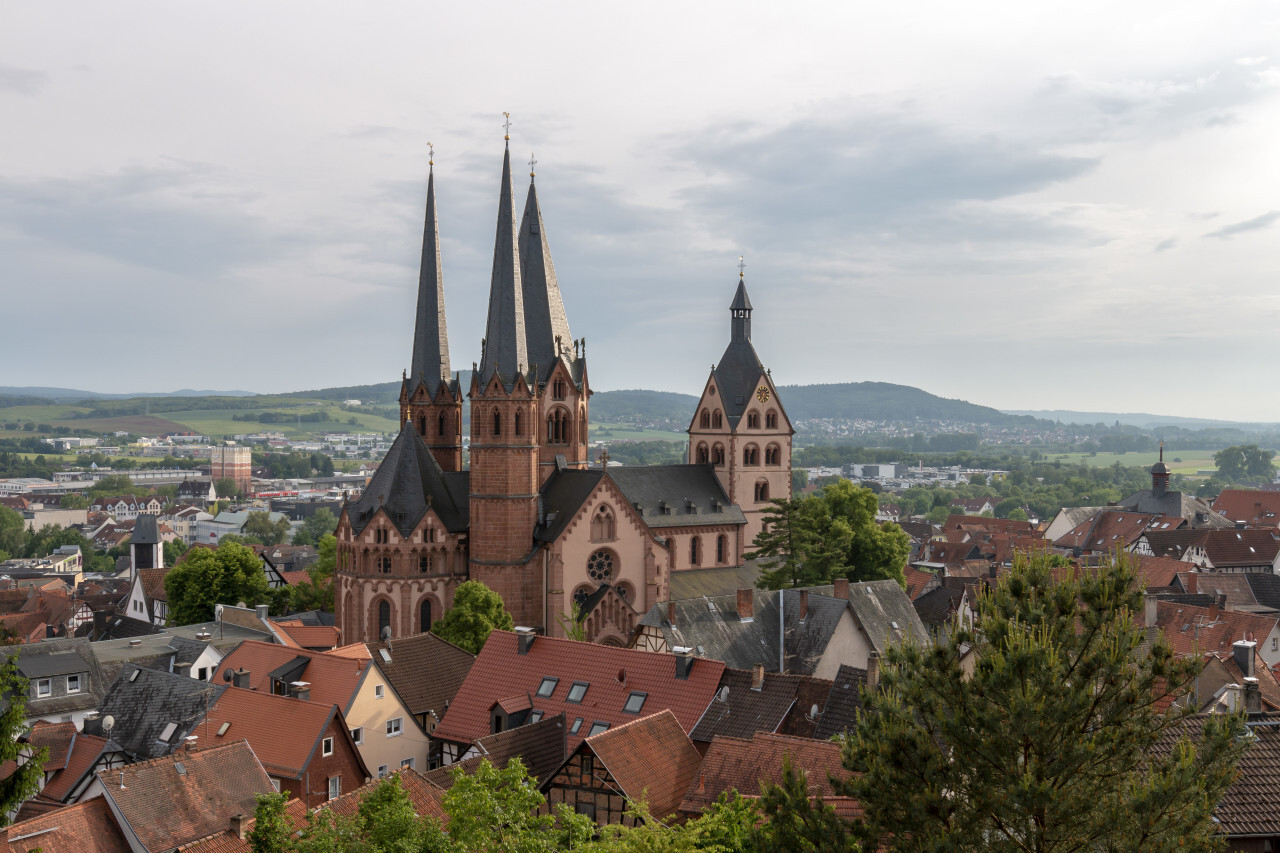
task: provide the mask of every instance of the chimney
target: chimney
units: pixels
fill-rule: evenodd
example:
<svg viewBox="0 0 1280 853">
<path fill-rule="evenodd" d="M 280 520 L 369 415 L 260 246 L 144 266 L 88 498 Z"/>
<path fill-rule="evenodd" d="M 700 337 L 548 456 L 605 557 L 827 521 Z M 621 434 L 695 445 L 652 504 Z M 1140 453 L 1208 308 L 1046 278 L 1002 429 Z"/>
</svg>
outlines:
<svg viewBox="0 0 1280 853">
<path fill-rule="evenodd" d="M 667 620 L 669 625 L 674 629 L 676 625 L 676 605 L 674 601 L 669 601 L 667 604 Z"/>
<path fill-rule="evenodd" d="M 103 727 L 101 717 L 97 710 L 87 712 L 83 720 L 82 729 L 82 733 L 88 735 L 99 736 L 103 736 Z"/>
<path fill-rule="evenodd" d="M 1158 620 L 1158 598 L 1151 595 L 1146 595 L 1144 599 L 1144 621 L 1146 627 L 1156 627 Z"/>
<path fill-rule="evenodd" d="M 1262 713 L 1261 699 L 1258 679 L 1255 677 L 1246 677 L 1244 680 L 1244 702 L 1246 712 L 1251 716 Z"/>
<path fill-rule="evenodd" d="M 675 678 L 678 680 L 687 680 L 692 667 L 694 660 L 692 648 L 683 646 L 677 646 L 673 649 L 675 656 Z"/>
<path fill-rule="evenodd" d="M 1188 594 L 1196 594 L 1198 586 L 1198 578 L 1196 572 L 1190 572 L 1187 577 L 1186 590 Z"/>
<path fill-rule="evenodd" d="M 808 600 L 809 594 L 808 590 L 801 590 L 799 604 L 799 621 L 802 622 L 807 618 L 808 608 Z"/>
<path fill-rule="evenodd" d="M 1225 593 L 1217 592 L 1215 598 L 1215 605 L 1221 610 L 1227 610 L 1227 597 Z"/>
<path fill-rule="evenodd" d="M 1236 520 L 1234 525 L 1235 529 L 1240 530 L 1247 529 L 1248 525 L 1246 520 Z"/>
<path fill-rule="evenodd" d="M 104 639 L 107 626 L 107 614 L 105 610 L 93 611 L 93 640 L 100 640 Z"/>
<path fill-rule="evenodd" d="M 753 603 L 754 597 L 752 588 L 737 590 L 737 612 L 741 622 L 749 622 L 753 621 Z"/>
<path fill-rule="evenodd" d="M 246 838 L 246 826 L 249 820 L 247 816 L 243 814 L 235 814 L 230 819 L 230 833 L 242 841 Z"/>
<path fill-rule="evenodd" d="M 309 701 L 311 693 L 309 682 L 301 681 L 296 681 L 291 683 L 290 687 L 292 696 L 303 701 Z"/>
<path fill-rule="evenodd" d="M 1246 679 L 1254 676 L 1254 655 L 1256 646 L 1255 642 L 1243 640 L 1232 643 L 1232 655 L 1235 663 Z"/>
<path fill-rule="evenodd" d="M 1208 622 L 1213 623 L 1217 621 L 1219 617 L 1219 608 L 1215 599 L 1215 603 L 1209 607 L 1208 616 Z"/>
<path fill-rule="evenodd" d="M 233 670 L 233 685 L 238 688 L 248 689 L 250 686 L 250 680 L 251 672 L 245 669 Z"/>
<path fill-rule="evenodd" d="M 849 580 L 846 578 L 836 578 L 833 583 L 834 587 L 833 595 L 837 598 L 847 599 L 849 595 Z"/>
<path fill-rule="evenodd" d="M 762 690 L 765 673 L 764 664 L 755 664 L 752 668 L 752 678 L 751 689 L 758 692 Z"/>
<path fill-rule="evenodd" d="M 536 637 L 534 630 L 529 627 L 519 626 L 514 629 L 517 636 L 517 654 L 522 655 L 526 655 L 531 647 Z"/>
<path fill-rule="evenodd" d="M 177 674 L 186 677 L 190 677 L 190 674 L 192 666 L 192 662 L 175 662 L 173 671 Z"/>
<path fill-rule="evenodd" d="M 879 655 L 877 651 L 872 650 L 868 655 L 866 670 L 866 690 L 870 693 L 874 693 L 878 690 L 879 678 Z"/>
<path fill-rule="evenodd" d="M 196 751 L 198 740 L 198 736 L 194 735 L 189 735 L 184 738 L 184 747 L 185 751 L 190 752 Z"/>
<path fill-rule="evenodd" d="M 260 620 L 264 622 L 268 621 L 269 613 L 269 605 L 265 604 L 257 604 L 255 608 L 257 616 Z"/>
</svg>

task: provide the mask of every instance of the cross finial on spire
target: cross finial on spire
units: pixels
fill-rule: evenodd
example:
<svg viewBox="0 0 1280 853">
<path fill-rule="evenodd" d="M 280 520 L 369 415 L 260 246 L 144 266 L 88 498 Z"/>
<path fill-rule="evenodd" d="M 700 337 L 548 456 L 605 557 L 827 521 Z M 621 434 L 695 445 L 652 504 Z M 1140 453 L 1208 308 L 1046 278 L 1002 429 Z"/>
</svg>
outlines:
<svg viewBox="0 0 1280 853">
<path fill-rule="evenodd" d="M 531 158 L 529 162 L 530 170 L 530 176 L 531 178 L 535 177 L 535 168 L 537 162 L 535 156 L 531 152 Z"/>
<path fill-rule="evenodd" d="M 504 111 L 505 122 L 504 123 L 504 140 L 510 141 L 509 130 L 511 126 L 510 117 L 510 113 Z"/>
<path fill-rule="evenodd" d="M 744 277 L 746 264 L 745 263 L 744 257 L 740 255 L 740 262 L 738 266 L 740 273 L 740 279 Z"/>
<path fill-rule="evenodd" d="M 429 140 L 428 144 L 429 152 L 429 166 L 434 166 L 434 148 L 433 144 Z"/>
<path fill-rule="evenodd" d="M 1161 440 L 1159 446 L 1159 461 L 1163 463 L 1163 440 Z"/>
</svg>

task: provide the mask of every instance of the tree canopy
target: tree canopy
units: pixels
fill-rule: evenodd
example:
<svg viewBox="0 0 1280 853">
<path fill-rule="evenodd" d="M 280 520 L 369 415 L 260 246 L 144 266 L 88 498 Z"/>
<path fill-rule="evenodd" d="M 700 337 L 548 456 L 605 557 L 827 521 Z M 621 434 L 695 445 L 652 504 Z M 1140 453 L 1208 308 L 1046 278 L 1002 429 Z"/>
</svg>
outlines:
<svg viewBox="0 0 1280 853">
<path fill-rule="evenodd" d="M 277 545 L 282 543 L 292 527 L 289 522 L 284 516 L 273 521 L 268 512 L 249 512 L 243 528 L 245 538 L 264 545 Z"/>
<path fill-rule="evenodd" d="M 337 528 L 338 520 L 332 511 L 326 507 L 322 507 L 305 520 L 292 539 L 292 545 L 316 545 L 323 536 L 333 534 Z"/>
<path fill-rule="evenodd" d="M 1229 446 L 1215 453 L 1213 457 L 1220 476 L 1232 480 L 1259 480 L 1270 482 L 1275 476 L 1276 470 L 1272 463 L 1275 451 L 1261 449 L 1255 444 Z"/>
<path fill-rule="evenodd" d="M 1150 644 L 1133 616 L 1144 604 L 1134 568 L 1123 556 L 1107 567 L 1071 577 L 1055 571 L 1047 558 L 1020 559 L 995 590 L 978 595 L 975 627 L 957 622 L 950 641 L 890 648 L 882 663 L 880 691 L 865 697 L 869 707 L 843 744 L 844 765 L 856 775 L 836 787 L 861 803 L 864 818 L 856 827 L 862 840 L 896 851 L 984 850 L 1047 853 L 1070 850 L 1161 851 L 1209 849 L 1215 832 L 1212 811 L 1233 778 L 1244 723 L 1237 715 L 1209 717 L 1198 740 L 1189 737 L 1181 723 L 1194 706 L 1165 709 L 1168 698 L 1184 695 L 1198 674 L 1197 660 L 1176 658 L 1162 637 Z M 962 657 L 976 655 L 970 676 Z"/>
<path fill-rule="evenodd" d="M 319 556 L 316 562 L 306 568 L 309 576 L 307 581 L 295 585 L 290 588 L 292 610 L 297 611 L 319 610 L 331 613 L 334 609 L 334 593 L 332 581 L 333 573 L 336 566 L 336 537 L 330 533 L 321 537 L 317 546 Z"/>
<path fill-rule="evenodd" d="M 493 629 L 510 630 L 514 624 L 511 616 L 504 608 L 504 602 L 498 594 L 479 581 L 466 581 L 458 586 L 454 593 L 453 606 L 430 627 L 432 633 L 474 654 L 478 654 Z"/>
<path fill-rule="evenodd" d="M 0 712 L 0 764 L 18 761 L 25 747 L 17 738 L 28 730 L 25 721 L 28 682 L 18 670 L 18 654 L 12 653 L 5 656 L 0 668 L 0 697 L 5 697 L 7 704 Z M 48 758 L 48 747 L 42 747 L 39 751 L 13 770 L 8 776 L 0 780 L 0 828 L 10 824 L 9 816 L 20 804 L 40 791 L 44 782 L 43 767 Z"/>
<path fill-rule="evenodd" d="M 165 575 L 164 584 L 168 599 L 168 618 L 171 625 L 184 625 L 213 620 L 216 604 L 236 604 L 242 601 L 249 606 L 273 602 L 261 558 L 245 545 L 223 541 L 217 549 L 193 548 L 182 562 L 176 565 Z"/>
</svg>

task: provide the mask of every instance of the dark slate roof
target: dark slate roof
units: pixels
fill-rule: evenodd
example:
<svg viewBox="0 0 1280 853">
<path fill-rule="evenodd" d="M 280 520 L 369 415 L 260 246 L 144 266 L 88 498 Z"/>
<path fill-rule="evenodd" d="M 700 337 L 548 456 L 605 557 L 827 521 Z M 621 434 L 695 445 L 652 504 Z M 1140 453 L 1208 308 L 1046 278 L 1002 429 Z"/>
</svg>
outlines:
<svg viewBox="0 0 1280 853">
<path fill-rule="evenodd" d="M 744 281 L 741 277 L 733 300 L 730 307 L 731 311 L 742 310 L 752 311 L 752 305 L 746 290 Z"/>
<path fill-rule="evenodd" d="M 434 713 L 438 719 L 442 717 L 466 678 L 475 659 L 474 655 L 430 633 L 422 633 L 375 643 L 366 644 L 375 662 L 412 714 Z M 385 649 L 390 657 L 389 661 L 384 659 L 377 649 Z"/>
<path fill-rule="evenodd" d="M 535 530 L 535 540 L 547 542 L 554 541 L 567 526 L 575 514 L 597 486 L 604 472 L 599 469 L 582 469 L 561 468 L 552 473 L 540 491 L 544 522 Z"/>
<path fill-rule="evenodd" d="M 126 664 L 104 698 L 100 707 L 103 717 L 111 716 L 116 720 L 109 737 L 136 759 L 142 760 L 164 756 L 183 744 L 183 738 L 190 734 L 204 735 L 203 731 L 194 731 L 205 716 L 207 708 L 215 704 L 227 687 L 224 683 L 207 683 L 188 677 Z M 176 727 L 166 740 L 159 739 L 169 723 L 175 723 Z"/>
<path fill-rule="evenodd" d="M 875 649 L 883 656 L 890 645 L 899 645 L 908 640 L 922 642 L 929 636 L 912 603 L 900 585 L 894 580 L 879 580 L 850 585 L 849 601 L 856 617 Z"/>
<path fill-rule="evenodd" d="M 504 153 L 485 341 L 477 380 L 481 388 L 485 388 L 496 372 L 505 384 L 510 389 L 518 375 L 529 367 L 527 347 L 517 228 L 514 211 L 509 146 Z"/>
<path fill-rule="evenodd" d="M 359 500 L 345 507 L 353 532 L 358 535 L 372 519 L 380 507 L 384 509 L 403 535 L 408 536 L 425 514 L 429 504 L 450 532 L 466 531 L 469 515 L 466 494 L 467 472 L 456 472 L 446 475 L 411 424 L 405 423 Z"/>
<path fill-rule="evenodd" d="M 777 732 L 798 701 L 797 692 L 807 681 L 829 686 L 827 681 L 820 681 L 802 675 L 765 673 L 759 690 L 752 689 L 753 674 L 749 671 L 727 668 L 721 677 L 720 690 L 689 735 L 694 742 L 709 742 L 717 735 L 749 738 L 755 732 Z"/>
<path fill-rule="evenodd" d="M 538 367 L 538 381 L 545 381 L 557 360 L 563 357 L 566 362 L 572 361 L 573 343 L 547 239 L 534 182 L 532 176 L 519 232 L 518 243 L 523 297 L 527 354 L 531 364 Z"/>
<path fill-rule="evenodd" d="M 653 529 L 676 527 L 733 524 L 745 524 L 745 517 L 740 508 L 731 503 L 711 464 L 688 464 L 663 466 L 622 466 L 609 469 L 608 475 L 633 505 L 637 506 L 645 522 Z M 669 511 L 663 512 L 664 501 Z"/>
<path fill-rule="evenodd" d="M 839 669 L 813 735 L 815 739 L 826 740 L 849 729 L 855 724 L 857 715 L 862 706 L 861 691 L 865 686 L 867 674 L 865 670 L 842 664 Z"/>
<path fill-rule="evenodd" d="M 148 513 L 144 513 L 137 516 L 131 536 L 131 543 L 137 545 L 154 545 L 160 543 L 156 516 Z"/>
<path fill-rule="evenodd" d="M 731 340 L 713 371 L 717 387 L 731 429 L 735 429 L 751 398 L 757 383 L 765 370 L 750 340 L 750 301 L 747 295 L 744 281 L 740 278 L 731 308 Z M 746 310 L 746 318 L 736 318 L 732 316 L 733 312 Z"/>
<path fill-rule="evenodd" d="M 1232 522 L 1213 511 L 1208 503 L 1195 496 L 1176 491 L 1167 491 L 1159 495 L 1150 489 L 1137 491 L 1118 503 L 1117 507 L 1142 513 L 1159 514 L 1186 519 L 1193 528 L 1225 528 L 1233 526 Z"/>
<path fill-rule="evenodd" d="M 965 592 L 963 586 L 942 585 L 919 596 L 913 603 L 917 613 L 923 623 L 927 625 L 939 626 L 947 622 L 959 608 Z"/>
<path fill-rule="evenodd" d="M 1249 584 L 1258 603 L 1267 607 L 1280 610 L 1280 577 L 1269 573 L 1245 573 L 1243 576 Z"/>
<path fill-rule="evenodd" d="M 746 560 L 742 566 L 733 566 L 685 570 L 670 573 L 670 598 L 677 600 L 707 596 L 716 596 L 734 593 L 739 589 L 754 588 L 760 575 L 760 568 L 757 560 Z"/>
<path fill-rule="evenodd" d="M 105 686 L 100 667 L 87 636 L 44 640 L 19 646 L 0 647 L 0 660 L 10 654 L 18 654 L 19 670 L 29 678 L 82 673 L 87 673 L 87 679 L 77 694 L 55 695 L 48 698 L 27 700 L 27 717 L 69 713 L 96 707 L 102 696 Z M 0 707 L 7 707 L 7 701 L 0 697 Z"/>
<path fill-rule="evenodd" d="M 425 382 L 428 393 L 433 399 L 442 380 L 446 382 L 451 372 L 446 322 L 444 290 L 440 256 L 439 232 L 434 187 L 434 175 L 432 169 L 429 174 L 414 339 L 410 372 L 408 378 L 410 389 L 416 389 L 418 382 Z"/>
</svg>

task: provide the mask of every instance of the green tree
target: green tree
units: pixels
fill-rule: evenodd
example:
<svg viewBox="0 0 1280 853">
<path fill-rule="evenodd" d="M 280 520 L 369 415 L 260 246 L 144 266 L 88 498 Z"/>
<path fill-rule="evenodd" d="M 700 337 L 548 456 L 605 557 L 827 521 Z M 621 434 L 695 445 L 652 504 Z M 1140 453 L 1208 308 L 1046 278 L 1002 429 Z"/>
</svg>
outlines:
<svg viewBox="0 0 1280 853">
<path fill-rule="evenodd" d="M 1025 521 L 1029 520 L 1026 512 L 1020 507 L 1010 510 L 1006 517 L 1011 520 Z"/>
<path fill-rule="evenodd" d="M 315 545 L 324 535 L 334 534 L 339 520 L 328 507 L 322 507 L 305 520 L 292 539 L 292 545 Z"/>
<path fill-rule="evenodd" d="M 174 539 L 163 543 L 163 552 L 165 564 L 169 566 L 175 565 L 181 556 L 188 550 L 188 546 L 182 539 Z"/>
<path fill-rule="evenodd" d="M 93 484 L 88 491 L 89 496 L 93 499 L 133 493 L 135 489 L 132 481 L 127 475 L 119 474 L 111 474 L 104 477 Z"/>
<path fill-rule="evenodd" d="M 766 819 L 753 834 L 753 842 L 758 850 L 808 851 L 812 853 L 851 853 L 861 848 L 849 833 L 850 828 L 821 797 L 811 795 L 804 770 L 793 767 L 789 753 L 783 759 L 782 777 L 779 784 L 767 783 L 763 784 L 758 808 Z"/>
<path fill-rule="evenodd" d="M 430 628 L 432 633 L 474 654 L 478 654 L 492 630 L 497 629 L 510 630 L 513 626 L 512 616 L 504 609 L 504 602 L 498 594 L 479 581 L 466 581 L 458 586 L 454 594 L 453 606 Z"/>
<path fill-rule="evenodd" d="M 228 478 L 224 477 L 215 481 L 214 486 L 216 495 L 221 499 L 239 498 L 243 496 L 243 492 L 233 478 Z"/>
<path fill-rule="evenodd" d="M 808 470 L 801 468 L 793 468 L 791 474 L 791 481 L 793 493 L 797 493 L 804 489 L 808 484 Z"/>
<path fill-rule="evenodd" d="M 0 764 L 19 761 L 25 747 L 17 739 L 28 730 L 25 720 L 29 683 L 18 670 L 18 655 L 15 650 L 7 656 L 0 668 L 0 697 L 5 697 L 7 705 L 0 713 Z M 22 803 L 39 792 L 43 784 L 43 769 L 48 757 L 48 747 L 42 747 L 37 753 L 31 756 L 6 777 L 0 780 L 0 828 L 9 825 L 8 815 Z"/>
<path fill-rule="evenodd" d="M 67 493 L 61 497 L 59 504 L 62 509 L 86 509 L 89 505 L 90 501 L 85 495 L 74 493 Z"/>
<path fill-rule="evenodd" d="M 249 548 L 238 543 L 223 541 L 216 550 L 196 548 L 165 575 L 164 582 L 169 604 L 168 622 L 172 625 L 184 625 L 213 620 L 216 604 L 236 604 L 242 601 L 251 606 L 272 601 L 261 559 Z"/>
<path fill-rule="evenodd" d="M 0 559 L 5 559 L 25 553 L 29 537 L 25 521 L 21 513 L 9 507 L 0 506 Z"/>
<path fill-rule="evenodd" d="M 420 816 L 416 813 L 412 802 L 402 786 L 399 774 L 393 774 L 384 779 L 362 800 L 356 816 L 355 827 L 361 838 L 363 850 L 391 853 L 424 853 L 447 850 L 450 845 L 438 821 Z"/>
<path fill-rule="evenodd" d="M 824 489 L 823 498 L 831 508 L 833 519 L 839 519 L 848 527 L 851 533 L 844 562 L 848 579 L 859 582 L 892 578 L 905 587 L 904 570 L 910 551 L 910 539 L 896 523 L 878 524 L 875 518 L 878 506 L 874 493 L 847 480 L 840 480 Z"/>
<path fill-rule="evenodd" d="M 1229 446 L 1217 452 L 1213 458 L 1221 476 L 1230 480 L 1239 480 L 1243 479 L 1272 481 L 1276 472 L 1271 460 L 1276 456 L 1274 451 L 1261 449 L 1255 444 Z"/>
<path fill-rule="evenodd" d="M 319 559 L 307 569 L 309 577 L 308 581 L 290 587 L 292 611 L 305 611 L 318 610 L 331 613 L 334 609 L 334 594 L 332 580 L 334 570 L 336 566 L 336 538 L 331 534 L 326 534 L 320 538 L 317 548 Z"/>
<path fill-rule="evenodd" d="M 282 543 L 289 532 L 291 528 L 289 521 L 284 516 L 272 522 L 269 512 L 250 512 L 245 522 L 243 529 L 244 536 L 248 539 L 255 540 L 264 545 L 272 546 Z"/>
<path fill-rule="evenodd" d="M 449 817 L 449 839 L 454 850 L 501 853 L 547 853 L 568 848 L 584 848 L 595 833 L 595 822 L 584 816 L 575 814 L 565 804 L 559 804 L 555 814 L 538 814 L 545 800 L 519 758 L 512 758 L 503 769 L 494 768 L 486 757 L 471 775 L 465 774 L 459 765 L 452 769 L 453 784 L 444 797 L 443 806 Z"/>
<path fill-rule="evenodd" d="M 293 839 L 295 828 L 285 812 L 285 808 L 288 798 L 286 794 L 278 792 L 257 795 L 254 827 L 247 836 L 252 853 L 288 853 L 293 850 Z"/>
<path fill-rule="evenodd" d="M 763 529 L 755 538 L 753 549 L 744 555 L 746 559 L 760 560 L 761 574 L 758 584 L 762 589 L 778 589 L 783 587 L 819 584 L 823 580 L 809 564 L 809 555 L 818 545 L 818 516 L 821 512 L 820 499 L 812 496 L 789 499 L 777 498 L 770 500 L 770 508 L 765 511 Z"/>
<path fill-rule="evenodd" d="M 1175 658 L 1163 637 L 1151 643 L 1133 617 L 1144 605 L 1135 567 L 1123 556 L 1095 572 L 1058 582 L 1046 558 L 1020 558 L 993 591 L 983 591 L 977 599 L 976 620 L 983 630 L 957 624 L 949 641 L 891 648 L 882 662 L 880 691 L 864 697 L 870 708 L 843 743 L 844 765 L 856 775 L 836 787 L 859 801 L 864 811 L 856 833 L 866 844 L 899 851 L 1159 851 L 1211 849 L 1215 832 L 1212 811 L 1234 776 L 1234 765 L 1244 747 L 1242 718 L 1220 714 L 1205 722 L 1200 739 L 1192 740 L 1183 722 L 1194 706 L 1162 710 L 1162 699 L 1193 688 L 1199 661 Z M 977 657 L 971 675 L 960 659 L 966 647 Z"/>
</svg>

